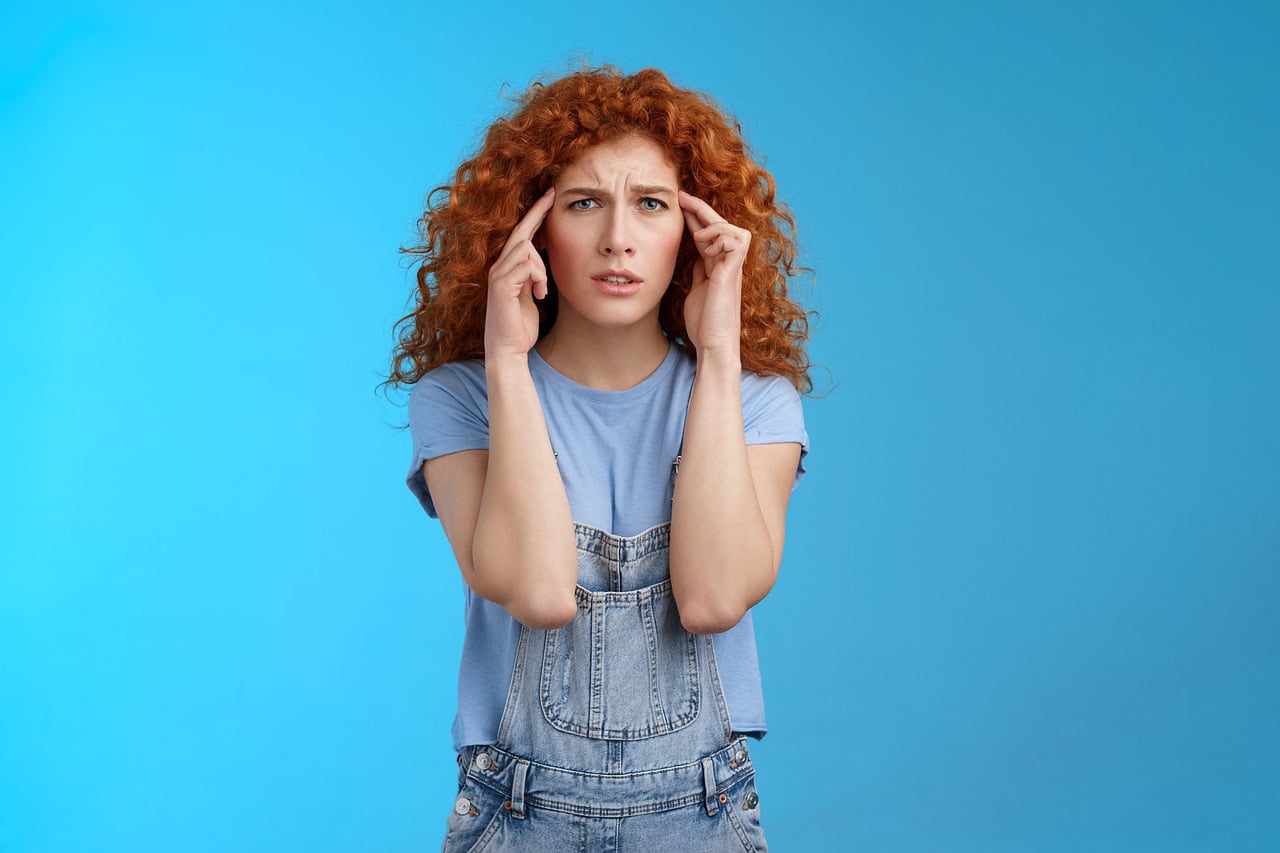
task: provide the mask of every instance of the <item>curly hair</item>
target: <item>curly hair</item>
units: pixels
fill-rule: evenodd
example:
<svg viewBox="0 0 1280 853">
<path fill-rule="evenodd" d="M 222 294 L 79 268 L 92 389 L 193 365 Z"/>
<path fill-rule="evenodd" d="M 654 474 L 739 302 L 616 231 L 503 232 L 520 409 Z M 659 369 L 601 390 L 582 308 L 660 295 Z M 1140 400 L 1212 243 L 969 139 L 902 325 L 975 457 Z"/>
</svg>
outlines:
<svg viewBox="0 0 1280 853">
<path fill-rule="evenodd" d="M 783 375 L 803 394 L 813 391 L 804 344 L 808 337 L 808 313 L 787 296 L 787 279 L 809 269 L 796 265 L 795 223 L 788 209 L 775 199 L 775 179 L 751 157 L 737 121 L 727 117 L 709 96 L 674 86 L 663 72 L 650 68 L 628 76 L 609 65 L 581 70 L 548 83 L 534 82 L 517 100 L 513 114 L 498 119 L 488 130 L 478 154 L 459 165 L 452 183 L 434 188 L 427 196 L 427 209 L 418 221 L 420 244 L 399 251 L 418 257 L 416 306 L 398 322 L 389 383 L 414 384 L 426 372 L 446 362 L 483 357 L 488 272 L 518 220 L 567 166 L 588 148 L 630 134 L 643 134 L 656 141 L 671 157 L 682 187 L 705 200 L 726 220 L 751 232 L 752 240 L 743 266 L 740 356 L 743 368 L 761 375 Z M 658 306 L 661 329 L 675 344 L 696 357 L 684 327 L 683 310 L 698 253 L 687 231 L 679 249 L 672 282 Z M 552 327 L 558 302 L 548 263 L 548 298 L 537 301 L 541 337 Z"/>
</svg>

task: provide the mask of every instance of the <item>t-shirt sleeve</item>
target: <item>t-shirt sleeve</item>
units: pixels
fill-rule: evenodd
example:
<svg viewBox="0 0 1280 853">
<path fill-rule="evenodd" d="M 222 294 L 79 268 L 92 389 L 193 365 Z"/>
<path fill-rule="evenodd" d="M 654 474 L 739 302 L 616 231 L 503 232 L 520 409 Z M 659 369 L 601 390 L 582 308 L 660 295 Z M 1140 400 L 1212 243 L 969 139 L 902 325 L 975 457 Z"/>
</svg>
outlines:
<svg viewBox="0 0 1280 853">
<path fill-rule="evenodd" d="M 489 430 L 483 366 L 480 362 L 461 362 L 442 365 L 421 377 L 411 390 L 408 407 L 413 450 L 411 463 L 405 482 L 430 517 L 439 518 L 421 470 L 423 461 L 450 453 L 472 449 L 487 449 L 489 445 Z"/>
<path fill-rule="evenodd" d="M 754 374 L 744 372 L 742 388 L 743 418 L 747 445 L 787 442 L 798 442 L 801 446 L 801 454 L 791 491 L 799 485 L 806 471 L 805 464 L 809 449 L 809 440 L 805 425 L 800 395 L 790 381 L 781 376 L 760 377 Z"/>
</svg>

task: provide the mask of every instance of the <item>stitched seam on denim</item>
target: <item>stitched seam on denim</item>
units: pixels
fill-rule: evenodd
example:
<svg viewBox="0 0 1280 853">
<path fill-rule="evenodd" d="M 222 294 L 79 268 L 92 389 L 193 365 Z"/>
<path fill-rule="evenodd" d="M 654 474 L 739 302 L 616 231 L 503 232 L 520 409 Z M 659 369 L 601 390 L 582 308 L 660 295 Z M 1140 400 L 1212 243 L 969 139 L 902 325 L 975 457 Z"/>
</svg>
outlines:
<svg viewBox="0 0 1280 853">
<path fill-rule="evenodd" d="M 706 649 L 708 660 L 707 664 L 709 676 L 712 680 L 711 692 L 716 703 L 720 719 L 724 727 L 725 737 L 732 741 L 734 731 L 727 705 L 727 700 L 719 673 L 718 663 L 715 653 L 713 636 L 709 635 L 702 635 L 705 639 L 702 645 Z"/>
<path fill-rule="evenodd" d="M 669 548 L 670 538 L 670 522 L 666 521 L 631 536 L 619 536 L 588 525 L 574 522 L 576 545 L 578 549 L 612 561 L 632 561 Z"/>
<path fill-rule="evenodd" d="M 615 780 L 632 784 L 649 778 L 667 785 L 660 779 L 683 773 L 698 779 L 696 787 L 701 790 L 701 758 L 687 763 L 659 768 L 618 773 L 599 773 L 565 768 L 538 762 L 513 753 L 494 744 L 490 751 L 500 753 L 504 762 L 501 766 L 505 768 L 509 764 L 522 760 L 528 761 L 531 771 L 535 770 L 555 776 L 564 776 L 604 781 Z M 736 741 L 716 751 L 709 756 L 727 768 L 737 746 Z M 725 776 L 724 783 L 719 783 L 717 787 L 729 787 L 733 781 L 754 770 L 749 762 Z M 471 778 L 482 778 L 470 772 Z"/>
<path fill-rule="evenodd" d="M 575 597 L 580 602 L 589 603 L 596 597 L 612 602 L 623 602 L 638 603 L 644 596 L 658 596 L 666 593 L 671 584 L 669 577 L 658 583 L 632 590 L 620 591 L 590 591 L 579 585 L 575 585 Z"/>
<path fill-rule="evenodd" d="M 674 798 L 639 802 L 627 807 L 601 807 L 569 802 L 525 793 L 526 810 L 530 804 L 583 816 L 606 817 L 622 817 L 628 814 L 648 814 L 705 802 L 705 796 L 700 765 L 692 765 L 698 768 L 698 778 L 687 780 L 692 793 Z M 601 774 L 581 773 L 550 768 L 531 762 L 529 773 L 531 778 L 540 771 L 550 771 L 559 777 L 558 782 L 565 783 L 572 781 L 563 777 L 610 779 L 633 786 L 636 778 L 663 773 L 668 771 L 644 771 L 627 774 Z M 748 763 L 723 779 L 717 779 L 716 793 L 728 793 L 755 773 Z M 505 798 L 510 792 L 510 784 L 504 785 L 494 778 L 467 771 L 467 778 Z"/>
<path fill-rule="evenodd" d="M 603 677 L 604 657 L 604 614 L 611 607 L 634 604 L 642 609 L 645 603 L 667 596 L 671 581 L 667 580 L 634 590 L 593 592 L 576 585 L 575 595 L 581 609 L 585 608 L 590 613 L 588 674 L 586 721 L 569 719 L 582 709 L 565 700 L 554 684 L 556 667 L 566 665 L 556 654 L 561 637 L 568 627 L 546 632 L 539 686 L 542 716 L 548 724 L 558 731 L 584 737 L 612 740 L 641 740 L 676 732 L 693 724 L 699 716 L 702 705 L 698 674 L 698 644 L 706 641 L 685 632 L 683 645 L 687 694 L 680 697 L 680 706 L 671 708 L 669 715 L 661 705 L 653 705 L 655 720 L 648 725 L 637 727 L 604 727 L 605 686 Z M 655 697 L 659 693 L 653 683 L 650 691 Z M 720 702 L 722 720 L 728 718 Z M 657 672 L 651 672 L 651 682 L 656 682 Z M 646 635 L 646 642 L 651 646 L 655 643 Z"/>
<path fill-rule="evenodd" d="M 649 596 L 640 606 L 640 614 L 647 647 L 650 696 L 651 707 L 655 714 L 657 726 L 670 730 L 671 723 L 666 713 L 660 684 L 658 651 L 658 629 L 654 612 L 654 596 Z"/>
<path fill-rule="evenodd" d="M 639 803 L 624 807 L 605 807 L 580 804 L 540 797 L 526 797 L 526 808 L 530 805 L 539 808 L 579 816 L 597 818 L 621 818 L 652 814 L 683 808 L 702 803 L 704 799 L 704 794 L 699 794 L 648 803 Z"/>
<path fill-rule="evenodd" d="M 734 808 L 735 803 L 729 802 L 725 810 L 728 818 L 743 847 L 745 853 L 757 853 L 755 846 L 752 844 L 742 823 Z"/>
<path fill-rule="evenodd" d="M 513 670 L 507 696 L 501 716 L 495 739 L 498 744 L 507 743 L 512 722 L 513 712 L 517 705 L 517 699 L 523 680 L 523 674 L 527 663 L 528 627 L 521 625 L 518 636 L 517 649 L 513 665 Z"/>
</svg>

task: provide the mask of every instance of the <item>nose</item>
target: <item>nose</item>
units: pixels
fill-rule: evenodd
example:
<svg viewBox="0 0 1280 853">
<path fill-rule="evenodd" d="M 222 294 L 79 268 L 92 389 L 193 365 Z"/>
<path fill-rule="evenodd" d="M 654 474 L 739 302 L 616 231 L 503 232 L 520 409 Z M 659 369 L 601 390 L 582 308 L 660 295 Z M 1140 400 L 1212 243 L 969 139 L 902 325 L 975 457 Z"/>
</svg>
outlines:
<svg viewBox="0 0 1280 853">
<path fill-rule="evenodd" d="M 635 255 L 634 238 L 630 230 L 626 212 L 620 204 L 610 211 L 604 230 L 601 236 L 600 247 L 601 253 L 607 256 L 618 255 Z"/>
</svg>

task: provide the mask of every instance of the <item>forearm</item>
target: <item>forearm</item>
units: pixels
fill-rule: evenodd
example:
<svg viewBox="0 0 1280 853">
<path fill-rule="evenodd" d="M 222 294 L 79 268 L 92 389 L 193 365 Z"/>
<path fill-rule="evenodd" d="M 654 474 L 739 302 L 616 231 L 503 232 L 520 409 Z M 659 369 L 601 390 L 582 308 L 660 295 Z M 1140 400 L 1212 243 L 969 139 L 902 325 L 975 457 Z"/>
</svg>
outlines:
<svg viewBox="0 0 1280 853">
<path fill-rule="evenodd" d="M 565 489 L 554 458 L 542 409 L 524 357 L 485 362 L 489 413 L 489 449 L 486 477 L 472 544 L 472 576 L 467 580 L 475 592 L 503 606 L 518 621 L 533 628 L 556 628 L 570 621 L 576 612 L 577 555 L 571 513 Z"/>
<path fill-rule="evenodd" d="M 736 625 L 748 609 L 766 595 L 774 580 L 772 544 L 749 469 L 741 410 L 740 363 L 729 357 L 702 358 L 700 354 L 694 387 L 685 424 L 684 441 L 672 512 L 670 566 L 672 588 L 685 628 L 695 633 L 717 633 Z"/>
</svg>

